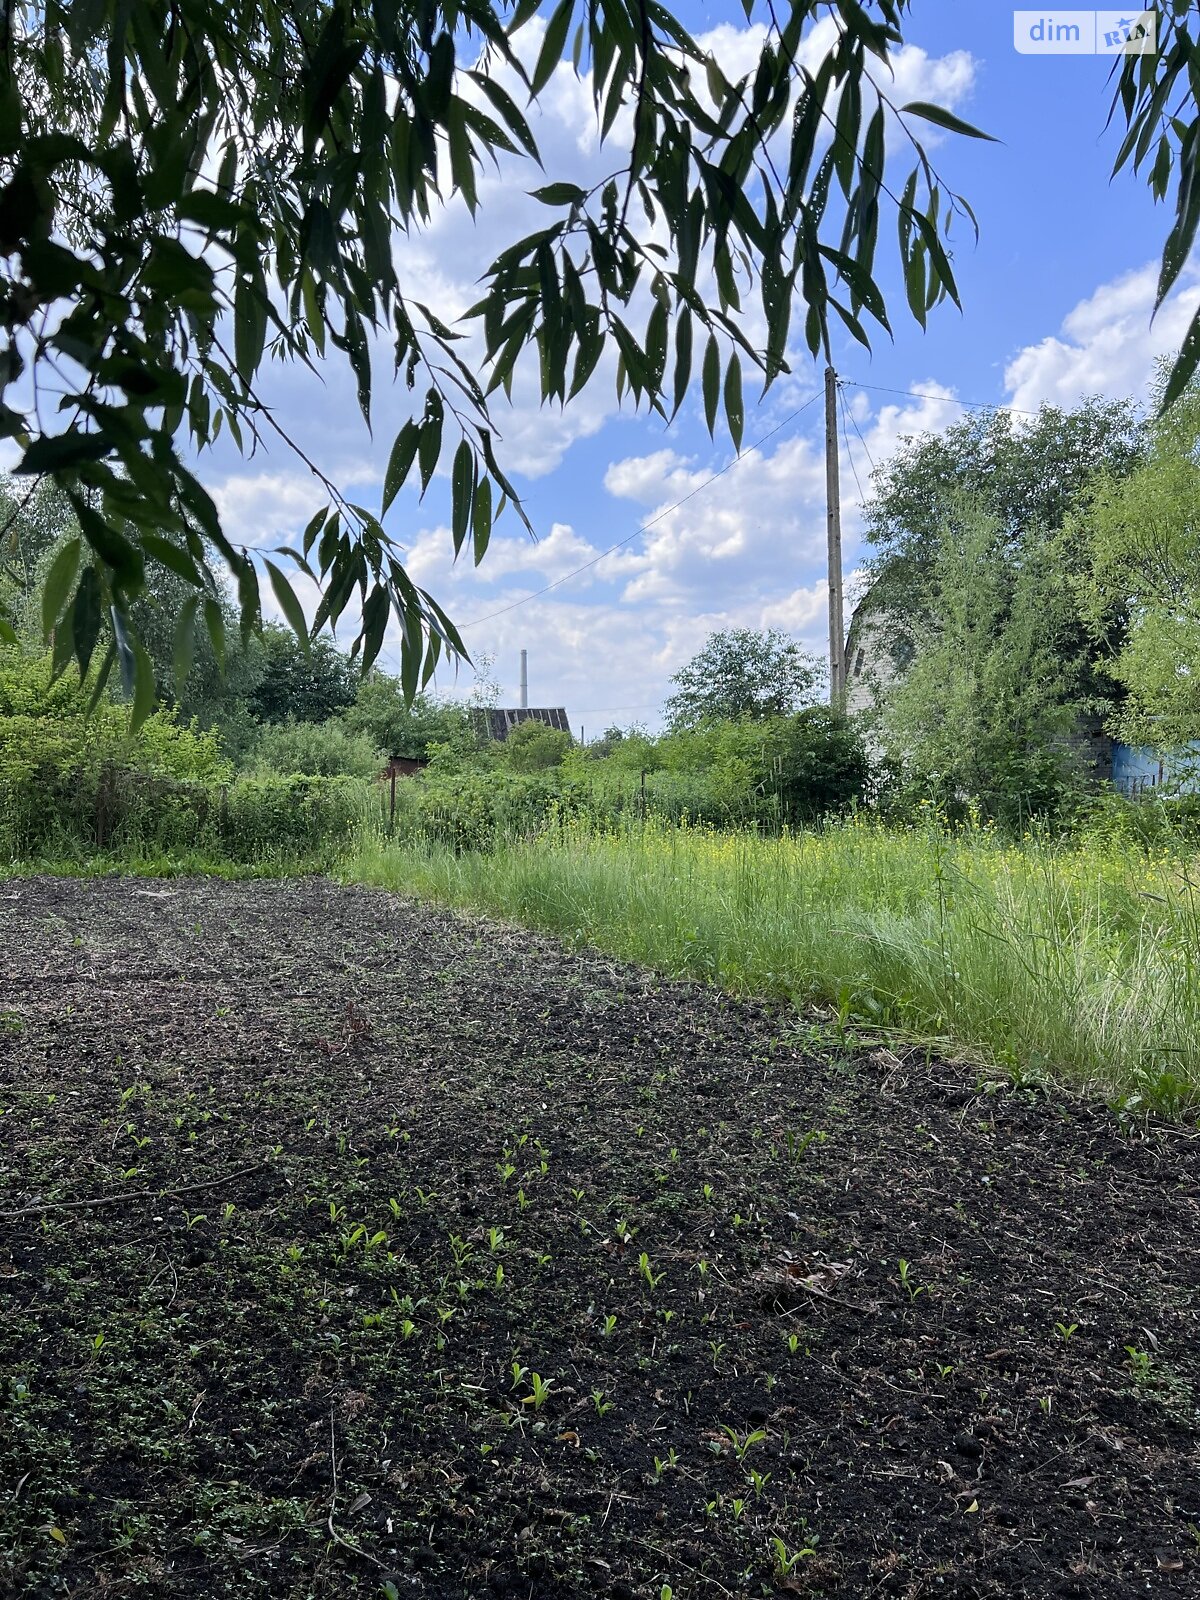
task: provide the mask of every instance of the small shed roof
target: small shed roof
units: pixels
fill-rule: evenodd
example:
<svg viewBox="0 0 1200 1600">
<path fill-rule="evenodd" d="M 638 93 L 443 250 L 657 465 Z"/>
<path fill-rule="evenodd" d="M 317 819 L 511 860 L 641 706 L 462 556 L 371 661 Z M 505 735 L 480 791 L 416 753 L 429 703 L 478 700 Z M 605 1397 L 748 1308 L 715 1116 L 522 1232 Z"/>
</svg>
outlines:
<svg viewBox="0 0 1200 1600">
<path fill-rule="evenodd" d="M 474 713 L 485 737 L 494 741 L 504 741 L 513 728 L 528 720 L 536 720 L 547 726 L 570 734 L 571 730 L 565 708 L 482 708 Z"/>
</svg>

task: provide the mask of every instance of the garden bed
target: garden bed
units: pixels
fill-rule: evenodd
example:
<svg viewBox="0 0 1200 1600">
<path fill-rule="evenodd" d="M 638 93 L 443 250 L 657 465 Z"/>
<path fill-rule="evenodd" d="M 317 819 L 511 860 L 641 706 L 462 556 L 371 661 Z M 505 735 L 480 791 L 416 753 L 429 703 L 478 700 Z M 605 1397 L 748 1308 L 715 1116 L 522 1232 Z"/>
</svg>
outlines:
<svg viewBox="0 0 1200 1600">
<path fill-rule="evenodd" d="M 1200 1147 L 1195 1130 L 1119 1119 L 1105 1107 L 1011 1086 L 923 1051 L 842 1035 L 782 1007 L 756 1006 L 562 947 L 535 934 L 321 881 L 112 880 L 0 883 L 0 1592 L 23 1596 L 648 1596 L 797 1594 L 972 1597 L 1196 1594 L 1200 1579 Z"/>
</svg>

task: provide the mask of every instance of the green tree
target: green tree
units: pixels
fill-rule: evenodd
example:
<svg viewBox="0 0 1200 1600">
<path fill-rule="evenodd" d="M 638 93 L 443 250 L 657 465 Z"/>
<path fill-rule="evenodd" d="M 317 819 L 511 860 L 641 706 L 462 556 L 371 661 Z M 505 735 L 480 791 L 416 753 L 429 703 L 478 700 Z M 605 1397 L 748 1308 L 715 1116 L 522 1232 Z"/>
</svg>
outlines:
<svg viewBox="0 0 1200 1600">
<path fill-rule="evenodd" d="M 24 619 L 22 613 L 35 596 L 47 556 L 68 533 L 77 531 L 70 503 L 62 489 L 50 478 L 41 479 L 32 487 L 4 472 L 0 477 L 0 526 L 4 531 L 0 539 L 0 584 L 4 584 L 7 597 L 6 612 L 11 617 Z"/>
<path fill-rule="evenodd" d="M 130 606 L 130 619 L 152 665 L 156 700 L 175 711 L 182 724 L 196 720 L 203 728 L 216 730 L 229 757 L 239 759 L 258 732 L 247 701 L 262 674 L 262 653 L 255 638 L 244 642 L 237 632 L 236 611 L 223 587 L 218 586 L 214 627 L 219 623 L 216 644 L 205 629 L 180 636 L 176 621 L 189 602 L 191 587 L 167 566 L 151 566 L 139 598 Z M 30 495 L 17 478 L 0 474 L 0 521 L 9 529 L 0 559 L 0 605 L 7 611 L 26 650 L 35 658 L 42 656 L 43 593 L 58 594 L 78 570 L 80 527 L 69 499 L 50 478 L 43 479 Z M 97 646 L 104 653 L 114 638 L 112 620 L 101 613 Z M 120 686 L 111 679 L 90 685 L 112 699 L 120 697 Z"/>
<path fill-rule="evenodd" d="M 1112 730 L 1130 742 L 1164 747 L 1200 739 L 1200 384 L 1194 384 L 1152 425 L 1148 458 L 1125 479 L 1106 476 L 1073 521 L 1072 530 L 1091 560 L 1089 569 L 1079 588 L 1086 617 L 1101 647 L 1116 637 L 1121 641 L 1108 670 L 1128 695 L 1112 716 Z"/>
<path fill-rule="evenodd" d="M 814 356 L 827 349 L 831 315 L 863 341 L 889 324 L 876 261 L 880 237 L 896 239 L 907 304 L 921 325 L 937 302 L 958 296 L 945 238 L 968 208 L 940 178 L 915 136 L 924 123 L 978 137 L 977 131 L 935 105 L 894 106 L 888 95 L 912 0 L 746 0 L 746 16 L 761 23 L 750 70 L 732 81 L 667 6 L 648 0 L 466 0 L 460 5 L 333 0 L 5 0 L 0 7 L 0 433 L 21 447 L 18 474 L 63 488 L 81 525 L 79 561 L 46 618 L 60 668 L 72 654 L 85 670 L 111 617 L 106 661 L 118 663 L 139 720 L 154 702 L 154 664 L 135 636 L 131 610 L 156 564 L 179 574 L 194 590 L 176 619 L 182 651 L 200 619 L 217 638 L 221 567 L 233 577 L 244 632 L 261 624 L 260 570 L 298 633 L 309 631 L 284 567 L 231 544 L 212 498 L 183 458 L 225 432 L 247 447 L 281 431 L 258 386 L 267 360 L 316 362 L 332 349 L 348 362 L 368 421 L 374 384 L 373 338 L 386 339 L 416 406 L 394 441 L 378 513 L 350 503 L 313 463 L 328 498 L 291 558 L 323 587 L 313 632 L 355 607 L 360 621 L 352 652 L 370 666 L 392 615 L 401 622 L 406 693 L 428 681 L 443 650 L 462 643 L 438 602 L 412 582 L 381 519 L 411 476 L 427 489 L 440 460 L 450 460 L 453 543 L 483 557 L 500 504 L 519 504 L 497 454 L 488 396 L 530 351 L 544 400 L 566 403 L 592 380 L 606 346 L 616 347 L 618 390 L 664 415 L 676 412 L 698 371 L 710 431 L 720 414 L 740 448 L 746 376 L 767 386 L 786 370 L 793 304 L 803 308 L 803 342 Z M 455 349 L 461 334 L 403 291 L 392 230 L 418 234 L 445 203 L 478 210 L 477 174 L 500 156 L 536 182 L 546 224 L 500 251 L 468 320 L 486 345 L 482 374 Z M 1181 2 L 1160 10 L 1161 49 L 1123 60 L 1115 104 L 1129 131 L 1116 165 L 1146 163 L 1156 197 L 1176 191 L 1177 213 L 1164 252 L 1161 298 L 1187 261 L 1199 221 L 1196 9 Z M 518 102 L 540 97 L 567 56 L 591 77 L 602 140 L 630 125 L 630 141 L 592 192 L 553 177 Z M 897 133 L 915 145 L 910 173 L 893 175 L 887 143 Z M 837 23 L 825 55 L 810 55 L 813 27 L 829 12 Z M 1200 358 L 1200 314 L 1176 369 L 1185 376 Z M 546 24 L 535 52 L 520 33 L 539 14 Z M 26 400 L 54 389 L 53 409 Z"/>
<path fill-rule="evenodd" d="M 866 796 L 870 772 L 868 756 L 860 729 L 833 708 L 813 705 L 785 720 L 778 730 L 778 789 L 785 823 L 805 823 L 846 809 Z"/>
<path fill-rule="evenodd" d="M 529 350 L 546 400 L 564 403 L 591 381 L 606 346 L 617 349 L 619 391 L 667 416 L 699 374 L 710 430 L 720 414 L 740 445 L 746 380 L 768 384 L 785 371 L 793 304 L 803 308 L 802 340 L 814 355 L 827 347 L 831 316 L 865 340 L 889 319 L 875 277 L 878 239 L 897 240 L 908 302 L 918 321 L 956 288 L 944 239 L 963 208 L 916 144 L 910 172 L 887 183 L 891 58 L 903 46 L 908 0 L 805 0 L 761 11 L 756 61 L 732 81 L 667 7 L 642 0 L 383 5 L 367 0 L 93 0 L 4 0 L 0 29 L 0 431 L 22 447 L 19 474 L 54 478 L 70 497 L 83 534 L 77 579 L 57 597 L 55 646 L 86 665 L 98 643 L 100 614 L 113 612 L 113 656 L 137 691 L 138 715 L 152 701 L 153 665 L 134 637 L 130 613 L 152 565 L 167 565 L 195 589 L 177 622 L 182 634 L 214 618 L 219 565 L 232 574 L 244 629 L 260 624 L 260 572 L 300 633 L 308 631 L 280 558 L 255 557 L 231 544 L 212 499 L 184 459 L 224 431 L 248 447 L 280 432 L 258 389 L 266 361 L 345 358 L 369 420 L 379 343 L 385 343 L 416 404 L 395 439 L 377 511 L 349 503 L 313 463 L 329 501 L 307 529 L 294 559 L 323 586 L 316 627 L 356 609 L 355 653 L 371 665 L 391 614 L 402 623 L 404 688 L 412 694 L 459 635 L 434 599 L 413 585 L 381 520 L 410 477 L 427 488 L 441 459 L 450 466 L 453 542 L 482 558 L 500 502 L 518 503 L 497 454 L 487 394 L 511 383 L 518 358 Z M 446 203 L 478 210 L 478 175 L 495 157 L 545 205 L 545 224 L 499 252 L 468 320 L 485 344 L 485 370 L 461 358 L 455 329 L 404 293 L 392 230 L 419 234 Z M 545 94 L 557 65 L 590 71 L 602 139 L 632 125 L 605 179 L 590 193 L 554 175 L 552 152 L 539 152 L 520 102 Z M 896 107 L 908 139 L 929 123 L 964 134 L 976 131 L 935 106 Z M 829 8 L 839 24 L 826 52 L 809 60 L 810 33 Z M 23 402 L 52 371 L 59 404 L 52 412 Z M 521 33 L 536 15 L 546 24 L 535 49 Z"/>
<path fill-rule="evenodd" d="M 700 652 L 669 681 L 677 687 L 663 707 L 671 729 L 690 727 L 707 720 L 760 719 L 785 715 L 815 696 L 822 670 L 820 663 L 779 630 L 736 629 L 711 634 Z"/>
<path fill-rule="evenodd" d="M 943 431 L 907 439 L 872 480 L 872 494 L 864 509 L 866 539 L 875 548 L 870 563 L 873 605 L 888 614 L 895 655 L 910 657 L 918 636 L 936 624 L 940 606 L 938 557 L 947 520 L 965 501 L 989 518 L 1016 562 L 1027 537 L 1039 545 L 1047 532 L 1061 528 L 1074 505 L 1102 475 L 1120 479 L 1139 463 L 1144 447 L 1141 425 L 1132 402 L 1090 399 L 1072 411 L 1046 406 L 1030 419 L 999 411 L 972 413 Z M 1086 567 L 1085 547 L 1079 545 L 1076 570 Z"/>
<path fill-rule="evenodd" d="M 354 701 L 339 718 L 349 730 L 368 735 L 375 749 L 387 754 L 417 759 L 427 756 L 431 745 L 450 745 L 465 749 L 475 744 L 466 708 L 457 704 L 440 702 L 420 693 L 409 703 L 397 678 L 372 669 L 357 685 Z"/>
<path fill-rule="evenodd" d="M 723 821 L 801 824 L 842 809 L 865 794 L 869 765 L 860 732 L 844 716 L 825 706 L 809 706 L 791 715 L 772 715 L 756 720 L 707 720 L 668 733 L 658 743 L 651 765 L 678 776 L 698 776 L 723 809 Z"/>
<path fill-rule="evenodd" d="M 258 666 L 257 678 L 247 700 L 255 720 L 272 725 L 290 721 L 320 724 L 355 703 L 356 673 L 350 659 L 325 639 L 315 639 L 307 647 L 285 628 L 268 624 L 250 651 Z"/>
<path fill-rule="evenodd" d="M 1018 561 L 1001 524 L 991 514 L 965 502 L 942 523 L 933 559 L 939 600 L 937 622 L 922 625 L 912 665 L 882 707 L 881 730 L 884 748 L 894 762 L 909 798 L 926 796 L 952 808 L 973 800 L 997 820 L 1013 824 L 1033 812 L 1056 811 L 1078 786 L 1078 761 L 1067 742 L 1091 704 L 1079 694 L 1080 672 L 1071 659 L 1080 625 L 1061 534 L 1025 534 Z"/>
</svg>

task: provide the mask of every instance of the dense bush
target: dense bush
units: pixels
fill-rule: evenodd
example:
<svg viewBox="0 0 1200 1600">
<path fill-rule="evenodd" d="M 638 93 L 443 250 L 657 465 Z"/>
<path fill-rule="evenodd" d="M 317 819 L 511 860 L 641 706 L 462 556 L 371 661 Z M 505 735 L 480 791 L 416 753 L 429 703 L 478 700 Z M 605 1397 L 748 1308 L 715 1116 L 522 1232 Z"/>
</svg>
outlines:
<svg viewBox="0 0 1200 1600">
<path fill-rule="evenodd" d="M 560 766 L 573 746 L 573 741 L 569 732 L 551 727 L 534 718 L 529 718 L 511 730 L 500 749 L 503 759 L 515 772 L 528 773 L 547 771 Z"/>
<path fill-rule="evenodd" d="M 293 777 L 239 778 L 225 790 L 218 816 L 217 839 L 222 852 L 237 861 L 251 862 L 274 857 L 318 853 L 346 843 L 362 828 L 376 823 L 381 815 L 381 791 L 375 783 L 351 777 Z"/>
<path fill-rule="evenodd" d="M 419 693 L 410 705 L 406 703 L 399 680 L 373 669 L 358 683 L 354 701 L 338 718 L 346 728 L 369 738 L 376 749 L 386 754 L 418 759 L 426 757 L 434 746 L 446 746 L 465 752 L 477 745 L 466 708 L 458 704 L 438 701 Z"/>
<path fill-rule="evenodd" d="M 398 794 L 397 831 L 408 838 L 423 835 L 462 849 L 487 848 L 499 838 L 528 838 L 564 822 L 582 821 L 600 829 L 631 817 L 726 826 L 747 824 L 770 830 L 804 823 L 847 808 L 864 795 L 868 766 L 860 738 L 848 722 L 825 708 L 810 708 L 793 716 L 743 722 L 712 722 L 653 741 L 640 735 L 610 740 L 611 755 L 600 759 L 570 747 L 564 734 L 551 741 L 527 736 L 518 743 L 516 762 L 509 748 L 521 728 L 495 751 L 467 760 L 443 753 L 426 773 L 404 785 Z M 555 765 L 523 770 L 528 751 L 557 754 Z"/>
<path fill-rule="evenodd" d="M 11 857 L 40 851 L 55 836 L 88 837 L 101 844 L 118 829 L 118 818 L 153 817 L 171 841 L 197 828 L 194 811 L 185 805 L 181 815 L 173 797 L 180 788 L 206 790 L 226 782 L 231 774 L 214 734 L 177 724 L 169 713 L 155 714 L 131 737 L 127 709 L 104 701 L 89 712 L 90 690 L 69 674 L 53 679 L 49 661 L 8 651 L 0 655 L 0 849 Z"/>
<path fill-rule="evenodd" d="M 177 724 L 170 713 L 155 713 L 131 736 L 127 709 L 103 700 L 89 711 L 90 689 L 69 674 L 53 679 L 48 661 L 9 651 L 0 654 L 0 855 L 12 859 L 95 851 L 162 853 L 195 849 L 249 862 L 284 853 L 303 853 L 342 841 L 369 816 L 378 815 L 379 797 L 375 784 L 347 777 L 295 776 L 233 779 L 215 733 Z"/>
<path fill-rule="evenodd" d="M 190 852 L 247 864 L 325 855 L 342 847 L 380 817 L 380 793 L 375 783 L 346 777 L 244 777 L 225 783 L 173 778 L 166 774 L 104 764 L 92 771 L 51 774 L 45 770 L 19 785 L 5 785 L 0 797 L 0 859 L 72 858 L 97 852 L 136 857 Z"/>
<path fill-rule="evenodd" d="M 378 775 L 384 765 L 380 747 L 365 733 L 352 731 L 338 718 L 323 723 L 287 722 L 264 729 L 253 751 L 252 769 L 261 774 L 294 774 L 310 776 L 346 776 L 369 778 Z"/>
<path fill-rule="evenodd" d="M 714 721 L 668 735 L 655 746 L 655 761 L 670 772 L 703 774 L 707 796 L 693 816 L 704 821 L 798 824 L 844 809 L 863 796 L 868 781 L 868 762 L 861 738 L 851 723 L 826 707 L 809 707 L 793 715 L 754 720 Z"/>
</svg>

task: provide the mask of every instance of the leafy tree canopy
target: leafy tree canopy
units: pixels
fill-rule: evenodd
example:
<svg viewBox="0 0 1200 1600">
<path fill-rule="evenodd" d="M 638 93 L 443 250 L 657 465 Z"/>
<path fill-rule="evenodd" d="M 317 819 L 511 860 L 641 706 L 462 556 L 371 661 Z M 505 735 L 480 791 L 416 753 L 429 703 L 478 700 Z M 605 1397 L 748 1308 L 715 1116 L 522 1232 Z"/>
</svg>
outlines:
<svg viewBox="0 0 1200 1600">
<path fill-rule="evenodd" d="M 269 726 L 260 733 L 253 750 L 253 767 L 258 773 L 315 776 L 350 776 L 367 779 L 379 776 L 383 765 L 380 753 L 368 735 L 350 730 L 338 719 L 319 724 L 290 722 Z"/>
<path fill-rule="evenodd" d="M 860 731 L 842 715 L 827 706 L 809 706 L 791 715 L 769 714 L 755 720 L 705 721 L 670 732 L 658 741 L 645 765 L 681 775 L 701 773 L 729 807 L 728 821 L 753 815 L 787 823 L 805 822 L 830 812 L 841 810 L 863 797 L 868 779 L 868 761 Z"/>
<path fill-rule="evenodd" d="M 1200 738 L 1200 385 L 1194 384 L 1151 426 L 1150 451 L 1143 465 L 1124 479 L 1106 476 L 1074 520 L 1072 531 L 1090 557 L 1090 570 L 1079 587 L 1086 618 L 1098 638 L 1111 637 L 1120 623 L 1124 641 L 1109 670 L 1129 695 L 1113 722 L 1114 731 L 1133 743 L 1164 747 Z"/>
<path fill-rule="evenodd" d="M 1091 399 L 1071 411 L 1046 406 L 1030 419 L 1002 411 L 971 413 L 942 432 L 907 439 L 873 478 L 872 495 L 864 508 L 867 541 L 875 547 L 871 563 L 874 605 L 886 611 L 894 625 L 897 646 L 914 647 L 919 633 L 935 622 L 939 607 L 940 560 L 946 523 L 965 504 L 990 520 L 996 537 L 1009 547 L 1016 561 L 1027 538 L 1039 546 L 1048 531 L 1058 530 L 1089 484 L 1104 476 L 1123 477 L 1142 459 L 1142 429 L 1133 402 Z M 1080 571 L 1087 564 L 1086 547 L 1080 543 L 1075 567 Z"/>
<path fill-rule="evenodd" d="M 1018 823 L 1032 812 L 1055 811 L 1078 784 L 1067 740 L 1090 705 L 1080 692 L 1080 673 L 1075 663 L 1079 621 L 1061 534 L 1028 533 L 1018 561 L 1001 522 L 989 511 L 965 501 L 941 522 L 933 560 L 939 603 L 936 621 L 917 625 L 915 660 L 884 702 L 881 720 L 882 740 L 910 795 L 924 795 L 951 806 L 970 800 L 1005 823 Z"/>
<path fill-rule="evenodd" d="M 353 705 L 348 707 L 341 719 L 346 727 L 369 737 L 375 749 L 385 754 L 414 758 L 425 757 L 433 744 L 450 744 L 465 748 L 475 744 L 467 709 L 462 705 L 439 702 L 419 693 L 409 704 L 398 680 L 373 669 L 358 684 Z"/>
<path fill-rule="evenodd" d="M 176 618 L 181 660 L 199 623 L 222 652 L 220 569 L 232 576 L 244 634 L 261 623 L 260 571 L 298 634 L 309 633 L 289 577 L 288 559 L 322 587 L 313 633 L 353 608 L 356 652 L 369 667 L 394 615 L 403 635 L 403 682 L 411 695 L 460 638 L 436 600 L 413 584 L 382 521 L 406 481 L 427 488 L 440 461 L 450 466 L 453 542 L 481 559 L 497 514 L 516 498 L 497 451 L 489 398 L 529 351 L 546 401 L 565 403 L 591 381 L 606 346 L 616 346 L 618 390 L 666 416 L 676 411 L 698 372 L 710 431 L 721 413 L 735 446 L 742 440 L 745 382 L 769 385 L 786 367 L 792 307 L 803 307 L 803 344 L 826 351 L 833 316 L 863 342 L 889 324 L 876 266 L 881 238 L 895 241 L 908 306 L 921 324 L 940 299 L 957 297 L 946 232 L 969 208 L 938 178 L 917 138 L 922 125 L 976 134 L 948 111 L 917 102 L 888 115 L 891 68 L 912 0 L 744 0 L 747 17 L 762 24 L 750 70 L 732 80 L 661 0 L 287 0 L 5 0 L 0 7 L 0 434 L 20 447 L 19 475 L 63 488 L 81 527 L 46 616 L 57 668 L 102 653 L 97 687 L 117 662 L 140 721 L 154 702 L 154 669 L 131 616 L 152 567 L 167 567 L 191 588 Z M 369 422 L 381 342 L 414 401 L 392 448 L 379 508 L 351 504 L 312 462 L 328 498 L 295 551 L 256 559 L 230 542 L 212 499 L 188 463 L 223 430 L 247 448 L 281 433 L 261 391 L 266 361 L 348 361 Z M 1193 6 L 1179 0 L 1161 13 L 1161 51 L 1122 62 L 1115 105 L 1129 132 L 1116 164 L 1147 165 L 1155 194 L 1178 196 L 1159 289 L 1166 294 L 1188 256 L 1200 216 L 1194 86 L 1200 72 Z M 545 204 L 545 225 L 499 252 L 463 328 L 406 296 L 392 241 L 397 230 L 418 234 L 444 203 L 477 209 L 479 171 L 497 158 Z M 523 110 L 567 60 L 590 74 L 601 137 L 614 148 L 612 173 L 589 192 L 554 177 Z M 814 21 L 830 14 L 837 27 L 823 57 L 804 55 Z M 896 133 L 911 144 L 911 171 L 892 176 L 887 150 Z M 482 343 L 482 360 L 457 348 L 468 326 Z M 1200 359 L 1199 317 L 1179 367 Z"/>
<path fill-rule="evenodd" d="M 260 659 L 257 680 L 248 697 L 250 711 L 257 721 L 274 724 L 290 721 L 313 724 L 321 723 L 355 703 L 356 675 L 351 660 L 325 638 L 313 640 L 306 649 L 287 629 L 267 624 L 251 652 Z"/>
<path fill-rule="evenodd" d="M 529 773 L 548 770 L 560 766 L 573 746 L 572 736 L 563 730 L 553 728 L 534 718 L 529 718 L 513 728 L 500 746 L 498 752 L 506 763 L 516 772 Z"/>
<path fill-rule="evenodd" d="M 822 674 L 822 665 L 779 630 L 758 631 L 741 629 L 711 634 L 702 650 L 670 680 L 677 688 L 663 707 L 671 729 L 691 727 L 705 721 L 757 719 L 786 715 L 813 698 Z"/>
</svg>

